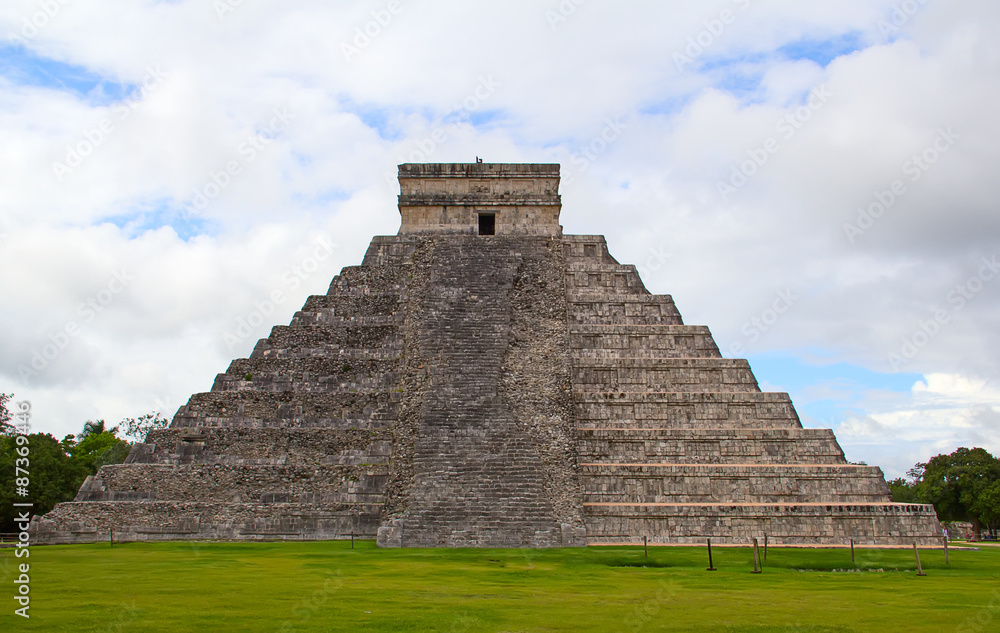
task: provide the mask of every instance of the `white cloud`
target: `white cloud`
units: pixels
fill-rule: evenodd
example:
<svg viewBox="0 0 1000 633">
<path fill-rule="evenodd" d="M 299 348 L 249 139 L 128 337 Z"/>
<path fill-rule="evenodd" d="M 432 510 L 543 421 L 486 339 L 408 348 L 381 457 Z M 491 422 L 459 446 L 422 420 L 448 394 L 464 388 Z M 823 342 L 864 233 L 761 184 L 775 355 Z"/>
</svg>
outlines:
<svg viewBox="0 0 1000 633">
<path fill-rule="evenodd" d="M 948 310 L 950 322 L 910 359 L 905 370 L 927 375 L 926 391 L 915 390 L 908 409 L 877 408 L 840 428 L 846 439 L 872 437 L 890 465 L 929 458 L 915 452 L 956 440 L 958 427 L 989 439 L 1000 397 L 987 387 L 1000 377 L 1000 283 L 988 284 L 959 310 L 947 300 L 952 289 L 976 274 L 982 258 L 1000 254 L 1000 221 L 991 184 L 1000 164 L 1000 46 L 992 36 L 1000 25 L 1000 7 L 984 0 L 929 3 L 888 40 L 878 28 L 893 12 L 892 0 L 852 0 L 844 2 L 586 3 L 553 30 L 545 14 L 559 3 L 520 0 L 499 4 L 412 1 L 350 62 L 340 49 L 385 3 L 247 2 L 221 20 L 208 2 L 148 2 L 66 5 L 28 43 L 35 55 L 89 70 L 111 82 L 139 83 L 156 67 L 166 75 L 63 183 L 54 176 L 51 165 L 116 110 L 113 104 L 58 87 L 0 77 L 0 288 L 6 301 L 0 311 L 0 389 L 34 399 L 37 425 L 56 434 L 76 432 L 87 417 L 115 418 L 179 405 L 254 344 L 230 352 L 222 336 L 276 287 L 317 236 L 325 234 L 340 245 L 333 257 L 274 313 L 271 324 L 285 323 L 310 292 L 322 292 L 340 266 L 358 264 L 372 234 L 394 233 L 399 219 L 384 175 L 441 127 L 448 138 L 428 155 L 430 161 L 559 161 L 575 178 L 564 186 L 566 231 L 606 234 L 619 260 L 644 264 L 649 288 L 674 294 L 688 322 L 711 324 L 722 348 L 741 341 L 752 351 L 814 348 L 838 361 L 889 372 L 889 357 L 940 308 Z M 15 371 L 123 267 L 136 279 L 27 390 Z M 906 176 L 903 165 L 950 126 L 962 137 L 852 245 L 842 229 L 880 191 Z M 733 197 L 721 201 L 716 184 L 771 137 L 781 147 Z M 760 340 L 749 343 L 739 329 L 788 287 L 801 297 Z M 680 74 L 673 57 L 727 7 L 738 17 Z M 240 145 L 284 106 L 295 119 L 250 162 Z M 833 94 L 789 139 L 775 126 L 820 85 Z M 242 171 L 208 207 L 192 214 L 183 208 L 232 159 Z M 498 84 L 470 121 L 455 125 L 445 117 L 487 77 Z M 628 124 L 620 137 L 582 170 L 579 153 L 612 118 Z M 16 34 L 39 7 L 35 0 L 15 0 L 0 6 L 0 31 Z M 779 52 L 784 51 L 843 47 L 847 53 L 827 65 Z M 913 445 L 891 446 L 914 429 Z"/>
<path fill-rule="evenodd" d="M 925 379 L 914 384 L 911 394 L 899 395 L 887 402 L 884 393 L 877 402 L 872 398 L 867 401 L 869 415 L 849 418 L 837 427 L 837 436 L 848 449 L 848 454 L 881 465 L 893 476 L 901 475 L 918 462 L 924 462 L 936 454 L 949 453 L 959 446 L 982 447 L 995 454 L 1000 452 L 1000 390 L 985 380 L 950 374 L 928 374 Z"/>
</svg>

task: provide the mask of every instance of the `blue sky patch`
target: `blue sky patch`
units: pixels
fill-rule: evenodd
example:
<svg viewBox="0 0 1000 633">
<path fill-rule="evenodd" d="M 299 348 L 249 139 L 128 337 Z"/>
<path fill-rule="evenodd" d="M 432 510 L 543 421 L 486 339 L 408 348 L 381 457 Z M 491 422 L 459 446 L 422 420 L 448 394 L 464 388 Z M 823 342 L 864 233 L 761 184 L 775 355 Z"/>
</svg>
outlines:
<svg viewBox="0 0 1000 633">
<path fill-rule="evenodd" d="M 807 417 L 820 426 L 829 427 L 835 426 L 851 415 L 865 414 L 864 404 L 872 400 L 911 393 L 913 385 L 924 378 L 922 374 L 912 373 L 883 373 L 847 363 L 810 363 L 797 356 L 787 353 L 769 353 L 750 357 L 749 361 L 756 377 L 765 390 L 789 392 L 804 423 Z M 811 356 L 823 356 L 810 352 Z"/>
<path fill-rule="evenodd" d="M 43 57 L 22 46 L 2 45 L 0 49 L 0 75 L 15 85 L 40 87 L 69 93 L 95 106 L 101 106 L 122 101 L 140 88 L 136 85 L 110 80 L 84 67 L 73 65 Z"/>
<path fill-rule="evenodd" d="M 133 238 L 148 232 L 167 226 L 171 227 L 181 240 L 186 241 L 201 235 L 216 235 L 220 228 L 209 220 L 192 216 L 183 210 L 172 207 L 170 200 L 159 200 L 149 204 L 143 205 L 131 212 L 105 218 L 97 224 L 110 223 L 120 228 L 128 237 Z"/>
<path fill-rule="evenodd" d="M 654 103 L 649 104 L 639 109 L 639 114 L 647 116 L 651 115 L 656 116 L 671 116 L 681 113 L 688 104 L 692 102 L 693 98 L 691 95 L 684 95 L 674 97 Z"/>
<path fill-rule="evenodd" d="M 777 52 L 786 59 L 791 61 L 808 60 L 814 62 L 822 67 L 826 67 L 836 58 L 861 50 L 866 47 L 860 32 L 850 32 L 834 38 L 823 40 L 805 39 L 780 47 Z"/>
</svg>

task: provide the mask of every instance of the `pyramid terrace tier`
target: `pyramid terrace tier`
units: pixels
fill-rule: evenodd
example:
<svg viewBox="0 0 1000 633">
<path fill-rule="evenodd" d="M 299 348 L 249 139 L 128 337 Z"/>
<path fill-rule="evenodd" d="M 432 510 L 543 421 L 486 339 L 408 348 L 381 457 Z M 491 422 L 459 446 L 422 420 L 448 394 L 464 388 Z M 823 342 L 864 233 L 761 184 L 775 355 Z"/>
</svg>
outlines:
<svg viewBox="0 0 1000 633">
<path fill-rule="evenodd" d="M 279 371 L 262 372 L 252 367 L 246 368 L 247 374 L 221 374 L 217 376 L 212 388 L 213 392 L 259 391 L 264 392 L 344 393 L 350 393 L 382 391 L 389 391 L 398 384 L 401 376 L 392 365 L 384 371 L 366 375 L 355 366 L 346 363 L 336 368 L 320 372 L 298 371 L 283 372 Z"/>
<path fill-rule="evenodd" d="M 277 326 L 273 328 L 269 337 L 260 341 L 255 348 L 251 358 L 276 350 L 307 349 L 354 348 L 372 349 L 389 348 L 398 349 L 402 347 L 402 340 L 397 322 L 372 325 L 346 321 L 345 322 L 320 326 Z"/>
<path fill-rule="evenodd" d="M 786 464 L 848 464 L 831 430 L 791 428 L 779 429 L 696 429 L 676 430 L 630 429 L 587 429 L 578 431 L 577 451 L 581 463 L 636 464 Z"/>
<path fill-rule="evenodd" d="M 174 428 L 149 431 L 144 444 L 136 445 L 127 459 L 126 464 L 166 464 L 193 463 L 207 464 L 264 463 L 299 466 L 385 464 L 389 461 L 392 450 L 392 434 L 388 428 L 373 428 L 369 425 L 361 428 L 292 428 L 288 426 L 277 428 L 244 428 L 222 427 Z"/>
<path fill-rule="evenodd" d="M 216 464 L 175 465 L 143 464 L 105 466 L 80 489 L 75 501 L 105 501 L 142 499 L 146 501 L 186 501 L 192 499 L 222 503 L 282 503 L 295 502 L 361 505 L 384 505 L 385 484 L 388 477 L 388 466 L 369 464 L 361 466 L 310 465 Z"/>
<path fill-rule="evenodd" d="M 304 417 L 197 417 L 176 417 L 169 430 L 179 432 L 196 437 L 211 429 L 240 429 L 309 430 L 313 429 L 330 430 L 353 430 L 357 429 L 375 431 L 390 428 L 398 421 L 387 412 L 359 417 L 343 417 L 329 418 L 316 416 Z"/>
<path fill-rule="evenodd" d="M 629 265 L 592 263 L 587 262 L 568 264 L 566 271 L 567 281 L 567 290 L 571 293 L 599 293 L 619 295 L 629 295 L 633 294 L 651 296 L 642 281 L 635 266 Z"/>
<path fill-rule="evenodd" d="M 574 398 L 577 423 L 580 428 L 685 429 L 716 428 L 776 429 L 802 427 L 788 394 L 764 392 L 726 393 L 706 393 L 588 392 L 576 394 Z"/>
<path fill-rule="evenodd" d="M 397 392 L 323 393 L 312 393 L 288 391 L 272 392 L 246 390 L 195 394 L 175 415 L 171 426 L 178 427 L 205 426 L 205 418 L 296 419 L 309 418 L 328 419 L 385 418 L 394 417 L 400 398 Z"/>
<path fill-rule="evenodd" d="M 112 529 L 114 539 L 119 542 L 142 541 L 228 540 L 257 541 L 292 540 L 333 540 L 349 538 L 352 534 L 371 539 L 377 534 L 381 506 L 377 504 L 365 505 L 313 503 L 221 503 L 194 501 L 105 501 L 101 502 L 73 502 L 60 504 L 50 513 L 33 521 L 32 529 L 39 542 L 51 544 L 90 543 L 109 540 Z"/>
<path fill-rule="evenodd" d="M 562 239 L 564 256 L 566 261 L 571 264 L 580 263 L 619 264 L 618 260 L 611 255 L 605 237 L 600 235 L 564 235 Z"/>
<path fill-rule="evenodd" d="M 573 377 L 574 389 L 579 392 L 605 392 L 611 390 L 634 392 L 671 392 L 680 393 L 703 392 L 760 392 L 758 384 L 746 360 L 713 358 L 707 359 L 663 358 L 640 358 L 594 359 L 577 357 L 574 362 Z"/>
<path fill-rule="evenodd" d="M 327 295 L 342 295 L 350 297 L 356 294 L 402 292 L 405 287 L 404 268 L 398 262 L 394 264 L 350 266 L 343 269 L 340 275 L 334 277 L 328 289 Z"/>
<path fill-rule="evenodd" d="M 704 326 L 647 324 L 635 325 L 590 325 L 570 325 L 570 344 L 573 355 L 578 363 L 591 358 L 723 358 L 708 328 Z"/>
<path fill-rule="evenodd" d="M 629 294 L 594 292 L 583 292 L 570 290 L 568 294 L 568 312 L 570 325 L 683 325 L 683 320 L 670 295 Z"/>
<path fill-rule="evenodd" d="M 714 544 L 750 544 L 754 538 L 762 540 L 766 536 L 773 545 L 846 545 L 853 541 L 859 545 L 902 546 L 939 546 L 941 541 L 940 528 L 933 506 L 885 503 L 820 503 L 787 504 L 749 503 L 658 504 L 652 503 L 584 503 L 588 540 L 591 545 L 640 544 L 646 536 L 652 544 L 676 544 L 703 545 L 709 537 Z"/>
<path fill-rule="evenodd" d="M 385 292 L 369 292 L 366 288 L 341 291 L 331 295 L 315 295 L 308 298 L 301 311 L 297 312 L 291 322 L 291 326 L 310 326 L 336 324 L 346 321 L 364 322 L 374 324 L 396 323 L 401 307 L 401 295 L 399 291 Z"/>
<path fill-rule="evenodd" d="M 324 354 L 314 349 L 292 355 L 279 356 L 269 354 L 247 359 L 234 360 L 224 374 L 217 375 L 212 391 L 228 391 L 246 389 L 269 390 L 273 384 L 293 385 L 324 380 L 359 385 L 363 383 L 370 389 L 378 389 L 377 385 L 391 385 L 396 372 L 400 371 L 401 349 L 392 355 Z"/>
<path fill-rule="evenodd" d="M 728 503 L 886 503 L 891 501 L 890 493 L 880 469 L 866 466 L 814 464 L 778 465 L 736 464 L 644 464 L 581 463 L 581 472 L 585 503 L 634 503 L 713 504 L 723 499 Z"/>
</svg>

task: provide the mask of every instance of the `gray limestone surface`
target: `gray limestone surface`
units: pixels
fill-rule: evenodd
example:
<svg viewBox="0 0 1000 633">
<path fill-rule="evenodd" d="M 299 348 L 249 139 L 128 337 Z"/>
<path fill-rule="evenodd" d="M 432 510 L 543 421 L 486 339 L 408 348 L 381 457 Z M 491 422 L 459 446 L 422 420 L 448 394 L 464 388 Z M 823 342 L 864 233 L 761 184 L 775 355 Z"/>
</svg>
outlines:
<svg viewBox="0 0 1000 633">
<path fill-rule="evenodd" d="M 558 165 L 406 165 L 400 166 L 402 228 L 398 236 L 374 238 L 361 266 L 344 268 L 325 295 L 310 297 L 288 326 L 276 326 L 248 358 L 235 359 L 207 393 L 194 394 L 165 430 L 151 432 L 122 465 L 106 466 L 84 483 L 76 499 L 31 522 L 36 543 L 77 543 L 106 540 L 112 529 L 117 540 L 313 540 L 369 536 L 385 547 L 555 547 L 618 543 L 746 543 L 766 535 L 775 544 L 937 545 L 941 532 L 932 506 L 893 504 L 881 470 L 848 463 L 831 430 L 803 429 L 788 394 L 762 393 L 747 361 L 723 358 L 707 326 L 685 325 L 670 296 L 649 294 L 634 267 L 617 263 L 603 237 L 561 234 Z"/>
</svg>

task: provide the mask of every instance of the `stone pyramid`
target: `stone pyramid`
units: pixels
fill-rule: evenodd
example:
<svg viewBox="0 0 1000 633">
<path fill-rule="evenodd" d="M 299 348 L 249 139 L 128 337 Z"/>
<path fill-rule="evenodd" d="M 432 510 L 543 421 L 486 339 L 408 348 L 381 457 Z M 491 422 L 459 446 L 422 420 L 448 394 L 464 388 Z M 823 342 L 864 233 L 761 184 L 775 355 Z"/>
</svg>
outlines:
<svg viewBox="0 0 1000 633">
<path fill-rule="evenodd" d="M 402 164 L 399 171 L 402 227 L 397 237 L 375 237 L 361 266 L 345 268 L 324 295 L 310 297 L 288 326 L 276 326 L 248 358 L 235 360 L 208 393 L 195 394 L 176 414 L 169 428 L 151 432 L 122 465 L 106 466 L 85 482 L 76 498 L 33 522 L 36 542 L 67 543 L 107 540 L 111 529 L 119 540 L 235 539 L 256 540 L 374 537 L 385 547 L 543 547 L 642 542 L 661 543 L 745 543 L 765 535 L 775 544 L 937 544 L 941 531 L 932 506 L 893 504 L 881 470 L 848 463 L 831 430 L 803 429 L 787 393 L 762 393 L 746 360 L 724 359 L 706 326 L 685 326 L 670 296 L 649 294 L 634 267 L 616 262 L 602 237 L 562 235 L 558 164 Z"/>
</svg>

